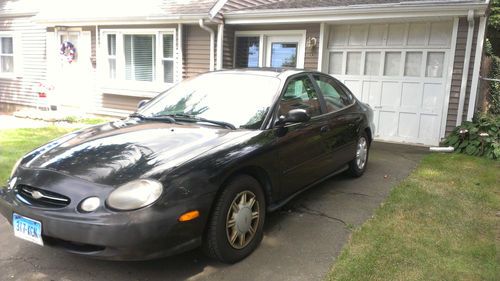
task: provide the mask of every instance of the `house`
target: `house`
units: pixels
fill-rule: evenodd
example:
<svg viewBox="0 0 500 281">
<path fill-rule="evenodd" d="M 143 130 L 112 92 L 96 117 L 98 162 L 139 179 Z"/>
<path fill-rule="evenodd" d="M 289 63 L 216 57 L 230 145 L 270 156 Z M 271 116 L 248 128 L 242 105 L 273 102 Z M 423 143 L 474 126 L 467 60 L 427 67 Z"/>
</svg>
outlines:
<svg viewBox="0 0 500 281">
<path fill-rule="evenodd" d="M 90 0 L 70 5 L 60 0 L 50 0 L 34 14 L 24 14 L 37 31 L 19 31 L 25 44 L 31 43 L 33 35 L 39 38 L 40 26 L 44 27 L 46 55 L 30 54 L 37 63 L 48 65 L 39 75 L 28 80 L 42 79 L 55 86 L 54 94 L 63 105 L 76 107 L 100 114 L 125 115 L 132 111 L 140 100 L 150 98 L 180 80 L 214 69 L 269 66 L 274 67 L 294 67 L 324 71 L 344 82 L 359 99 L 370 104 L 375 111 L 376 139 L 389 141 L 435 145 L 456 126 L 472 118 L 476 105 L 480 67 L 489 0 L 349 0 L 184 0 L 102 1 Z M 35 93 L 21 93 L 18 87 L 0 92 L 2 102 L 33 106 Z M 71 42 L 77 56 L 60 54 L 63 42 Z M 26 61 L 33 47 L 25 46 L 22 51 L 28 51 L 23 61 L 25 70 L 29 68 Z"/>
</svg>

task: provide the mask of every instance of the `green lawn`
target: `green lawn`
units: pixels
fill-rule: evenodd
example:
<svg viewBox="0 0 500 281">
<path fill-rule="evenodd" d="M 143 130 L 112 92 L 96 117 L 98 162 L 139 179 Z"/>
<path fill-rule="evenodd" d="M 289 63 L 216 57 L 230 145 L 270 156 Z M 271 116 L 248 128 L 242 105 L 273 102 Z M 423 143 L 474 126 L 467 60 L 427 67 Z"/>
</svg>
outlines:
<svg viewBox="0 0 500 281">
<path fill-rule="evenodd" d="M 59 127 L 52 126 L 48 127 L 32 129 L 18 129 L 0 130 L 0 186 L 4 186 L 10 175 L 12 167 L 19 158 L 26 153 L 39 146 L 57 137 L 74 130 L 74 129 L 61 128 Z"/>
<path fill-rule="evenodd" d="M 344 249 L 328 275 L 327 280 L 459 280 L 500 280 L 500 217 L 496 216 L 500 209 L 500 161 L 496 161 L 456 154 L 433 154 L 426 157 L 416 171 L 393 190 L 387 200 L 376 212 L 374 217 L 359 228 L 355 230 L 349 243 Z"/>
</svg>

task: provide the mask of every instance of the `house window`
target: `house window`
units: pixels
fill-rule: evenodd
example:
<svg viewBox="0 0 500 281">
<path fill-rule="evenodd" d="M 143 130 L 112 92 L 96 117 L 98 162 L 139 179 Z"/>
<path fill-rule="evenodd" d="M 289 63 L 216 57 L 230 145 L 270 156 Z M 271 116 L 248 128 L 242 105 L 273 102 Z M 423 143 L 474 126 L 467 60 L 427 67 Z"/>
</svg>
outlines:
<svg viewBox="0 0 500 281">
<path fill-rule="evenodd" d="M 175 77 L 175 39 L 173 31 L 168 30 L 129 29 L 125 30 L 103 30 L 105 46 L 103 46 L 107 68 L 103 74 L 107 76 L 108 79 L 116 81 L 128 81 L 141 83 L 148 82 L 155 84 L 174 83 Z"/>
<path fill-rule="evenodd" d="M 107 52 L 109 69 L 108 70 L 109 78 L 114 79 L 116 79 L 116 34 L 108 34 L 107 37 Z"/>
<path fill-rule="evenodd" d="M 14 69 L 14 63 L 13 42 L 13 38 L 11 37 L 0 37 L 1 41 L 0 58 L 0 72 L 3 73 L 13 73 Z"/>
<path fill-rule="evenodd" d="M 259 67 L 259 43 L 260 39 L 258 36 L 254 37 L 248 37 L 237 37 L 236 44 L 236 50 L 235 67 L 240 68 L 255 67 Z"/>
<path fill-rule="evenodd" d="M 162 60 L 163 66 L 163 73 L 164 73 L 163 77 L 165 83 L 173 83 L 174 81 L 174 56 L 173 58 L 174 50 L 173 35 L 171 34 L 163 34 L 163 56 Z"/>
<path fill-rule="evenodd" d="M 125 80 L 144 81 L 153 81 L 155 73 L 155 35 L 124 35 L 125 72 Z"/>
</svg>

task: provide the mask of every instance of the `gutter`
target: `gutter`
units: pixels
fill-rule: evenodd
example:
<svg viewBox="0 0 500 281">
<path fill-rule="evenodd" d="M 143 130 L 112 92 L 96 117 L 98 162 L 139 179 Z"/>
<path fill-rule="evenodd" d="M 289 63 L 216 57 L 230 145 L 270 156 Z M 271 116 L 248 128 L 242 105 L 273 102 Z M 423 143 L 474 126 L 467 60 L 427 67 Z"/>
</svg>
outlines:
<svg viewBox="0 0 500 281">
<path fill-rule="evenodd" d="M 199 19 L 199 27 L 210 33 L 210 66 L 209 70 L 212 71 L 214 70 L 215 58 L 215 36 L 215 32 L 210 28 L 206 26 L 205 27 L 204 21 L 203 19 Z"/>
<path fill-rule="evenodd" d="M 475 22 L 474 21 L 474 10 L 470 10 L 467 17 L 468 25 L 468 29 L 466 46 L 464 64 L 462 74 L 462 79 L 459 100 L 457 115 L 456 122 L 456 126 L 460 126 L 462 124 L 464 109 L 465 97 L 468 83 L 468 79 L 470 62 L 470 58 L 471 56 L 473 39 Z"/>
<path fill-rule="evenodd" d="M 177 33 L 178 31 L 177 39 L 178 47 L 177 45 L 178 51 L 178 60 L 177 58 L 178 66 L 178 73 L 177 82 L 182 81 L 183 79 L 183 32 L 183 24 L 179 23 L 178 26 Z"/>
<path fill-rule="evenodd" d="M 475 10 L 477 16 L 485 15 L 489 5 L 485 3 L 461 4 L 454 2 L 448 2 L 440 4 L 435 3 L 415 4 L 385 4 L 355 5 L 340 7 L 321 7 L 297 9 L 274 9 L 252 10 L 242 10 L 224 13 L 224 17 L 227 24 L 266 23 L 305 22 L 320 22 L 324 21 L 357 20 L 363 19 L 365 20 L 387 18 L 415 18 L 427 16 L 434 16 L 439 17 L 448 16 L 452 17 L 457 16 L 467 16 L 469 10 Z"/>
<path fill-rule="evenodd" d="M 200 18 L 206 17 L 207 18 L 205 14 L 193 14 L 191 15 L 180 15 L 158 16 L 148 16 L 126 17 L 119 17 L 111 18 L 107 17 L 85 18 L 44 18 L 35 16 L 33 19 L 36 23 L 48 26 L 58 25 L 67 26 L 97 25 L 120 25 L 143 24 L 152 24 L 156 23 L 160 24 L 172 24 L 185 23 L 196 24 Z"/>
<path fill-rule="evenodd" d="M 478 32 L 476 45 L 476 49 L 475 60 L 472 79 L 471 90 L 469 100 L 467 117 L 467 121 L 472 121 L 473 116 L 476 108 L 477 98 L 477 94 L 479 90 L 480 69 L 481 69 L 483 51 L 484 41 L 486 30 L 486 24 L 487 20 L 485 16 L 481 16 L 480 19 Z"/>
<path fill-rule="evenodd" d="M 223 67 L 223 52 L 224 46 L 223 48 L 224 29 L 224 23 L 220 23 L 219 25 L 218 23 L 217 42 L 217 53 L 216 68 L 217 70 L 221 70 Z"/>
</svg>

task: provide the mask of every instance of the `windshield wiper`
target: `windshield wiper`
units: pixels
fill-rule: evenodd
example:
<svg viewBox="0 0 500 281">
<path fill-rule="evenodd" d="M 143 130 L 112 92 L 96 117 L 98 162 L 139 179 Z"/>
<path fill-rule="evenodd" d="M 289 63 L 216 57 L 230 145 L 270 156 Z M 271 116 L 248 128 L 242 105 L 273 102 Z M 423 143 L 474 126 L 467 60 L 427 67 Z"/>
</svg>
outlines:
<svg viewBox="0 0 500 281">
<path fill-rule="evenodd" d="M 184 114 L 176 113 L 178 114 L 173 114 L 169 115 L 167 115 L 176 119 L 182 118 L 185 121 L 203 122 L 217 125 L 228 128 L 232 130 L 236 130 L 236 128 L 233 124 L 223 121 L 213 120 L 195 116 L 195 115 Z"/>
<path fill-rule="evenodd" d="M 146 116 L 142 114 L 138 113 L 132 113 L 134 114 L 130 114 L 129 117 L 134 117 L 145 120 L 160 121 L 166 121 L 171 123 L 175 123 L 177 121 L 171 116 L 164 115 L 160 116 Z"/>
</svg>

